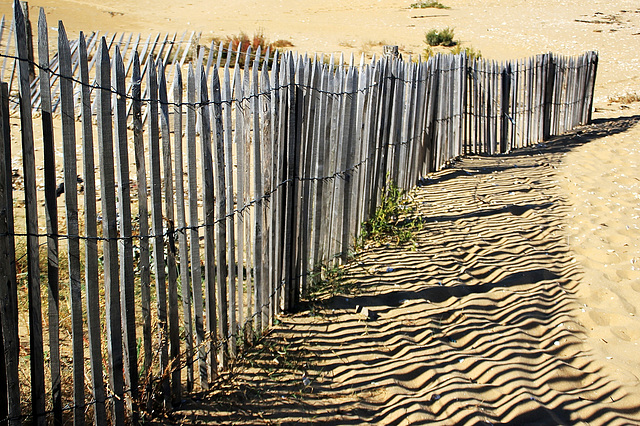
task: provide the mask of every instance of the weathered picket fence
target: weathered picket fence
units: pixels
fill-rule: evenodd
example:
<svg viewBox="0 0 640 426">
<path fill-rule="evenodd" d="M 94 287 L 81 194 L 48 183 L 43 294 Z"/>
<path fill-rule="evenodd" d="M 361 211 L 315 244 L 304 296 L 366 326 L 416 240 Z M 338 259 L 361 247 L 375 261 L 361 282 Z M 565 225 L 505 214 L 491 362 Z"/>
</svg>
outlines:
<svg viewBox="0 0 640 426">
<path fill-rule="evenodd" d="M 243 68 L 233 64 L 229 53 L 225 64 L 213 64 L 198 53 L 195 63 L 160 54 L 142 64 L 134 49 L 126 66 L 118 43 L 110 47 L 106 37 L 90 39 L 97 47 L 91 61 L 86 54 L 92 49 L 83 35 L 70 43 L 60 22 L 55 69 L 51 64 L 45 14 L 39 15 L 37 57 L 30 63 L 24 16 L 16 5 L 14 21 L 18 99 L 12 101 L 7 83 L 0 84 L 0 310 L 5 398 L 0 399 L 0 418 L 13 425 L 29 419 L 41 424 L 48 420 L 121 424 L 138 420 L 141 411 L 177 405 L 183 393 L 210 387 L 214 378 L 238 353 L 239 347 L 262 333 L 282 312 L 293 308 L 305 294 L 318 267 L 347 258 L 363 222 L 373 214 L 388 181 L 408 189 L 429 172 L 466 153 L 500 153 L 541 141 L 590 120 L 597 61 L 594 51 L 573 59 L 550 54 L 504 63 L 451 55 L 415 62 L 386 58 L 358 65 L 279 52 L 246 51 Z M 11 152 L 10 116 L 13 103 L 19 108 L 21 153 Z M 36 67 L 40 126 L 33 125 L 31 64 Z M 43 300 L 49 313 L 43 323 Z"/>
</svg>

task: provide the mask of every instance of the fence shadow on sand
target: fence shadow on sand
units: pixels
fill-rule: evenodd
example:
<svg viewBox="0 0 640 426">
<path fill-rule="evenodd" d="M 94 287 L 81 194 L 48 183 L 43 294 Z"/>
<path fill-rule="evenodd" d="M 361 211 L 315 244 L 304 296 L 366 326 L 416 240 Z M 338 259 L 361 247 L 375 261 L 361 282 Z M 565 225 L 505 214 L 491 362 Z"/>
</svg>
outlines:
<svg viewBox="0 0 640 426">
<path fill-rule="evenodd" d="M 563 229 L 567 206 L 554 181 L 554 170 L 565 152 L 599 137 L 624 131 L 640 120 L 635 116 L 597 121 L 544 144 L 500 156 L 463 158 L 450 168 L 432 175 L 413 195 L 423 226 L 413 247 L 381 247 L 368 250 L 349 265 L 343 279 L 357 283 L 355 294 L 328 297 L 308 310 L 286 318 L 273 332 L 274 340 L 284 342 L 280 360 L 282 365 L 285 350 L 296 352 L 296 366 L 289 371 L 277 362 L 263 363 L 254 354 L 234 378 L 235 391 L 190 401 L 174 416 L 181 421 L 254 424 L 311 422 L 321 424 L 577 424 L 626 424 L 640 420 L 640 408 L 628 393 L 607 378 L 582 341 L 582 329 L 572 315 L 578 307 L 573 297 L 582 274 L 567 245 Z M 371 312 L 369 321 L 356 311 L 356 306 L 365 307 Z"/>
</svg>

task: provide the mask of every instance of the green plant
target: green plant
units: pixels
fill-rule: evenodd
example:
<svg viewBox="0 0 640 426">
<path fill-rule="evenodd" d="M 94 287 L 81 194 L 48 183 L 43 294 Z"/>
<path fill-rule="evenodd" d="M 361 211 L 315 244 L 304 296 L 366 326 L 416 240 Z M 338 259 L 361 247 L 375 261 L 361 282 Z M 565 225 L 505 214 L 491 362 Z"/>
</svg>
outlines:
<svg viewBox="0 0 640 426">
<path fill-rule="evenodd" d="M 356 249 L 362 249 L 367 241 L 375 244 L 379 244 L 389 242 L 393 242 L 400 245 L 414 240 L 414 233 L 421 227 L 421 222 L 416 218 L 412 217 L 415 212 L 415 208 L 408 204 L 405 199 L 405 193 L 392 182 L 388 182 L 386 187 L 382 193 L 380 204 L 372 218 L 362 224 L 360 237 L 355 245 Z"/>
<path fill-rule="evenodd" d="M 457 43 L 454 39 L 454 30 L 448 27 L 439 31 L 435 29 L 431 30 L 425 34 L 425 42 L 430 46 L 453 46 Z"/>
<path fill-rule="evenodd" d="M 309 300 L 317 300 L 324 296 L 330 297 L 340 294 L 351 293 L 356 284 L 351 280 L 345 280 L 345 267 L 336 263 L 334 264 L 324 265 L 317 269 L 317 273 L 313 278 L 313 283 L 309 290 Z"/>
<path fill-rule="evenodd" d="M 450 7 L 444 5 L 439 2 L 440 1 L 434 0 L 426 0 L 428 1 L 423 0 L 415 3 L 410 4 L 410 8 L 419 9 L 429 8 L 446 9 L 450 9 Z"/>
</svg>

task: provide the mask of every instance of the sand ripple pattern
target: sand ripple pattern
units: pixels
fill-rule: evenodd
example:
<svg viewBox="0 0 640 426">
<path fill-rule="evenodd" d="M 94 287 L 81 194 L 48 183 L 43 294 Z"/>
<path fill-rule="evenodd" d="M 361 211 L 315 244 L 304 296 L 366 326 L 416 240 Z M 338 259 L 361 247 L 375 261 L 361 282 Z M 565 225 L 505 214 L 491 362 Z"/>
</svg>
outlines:
<svg viewBox="0 0 640 426">
<path fill-rule="evenodd" d="M 504 156 L 467 158 L 427 179 L 413 196 L 424 224 L 415 247 L 382 247 L 368 251 L 349 266 L 346 279 L 358 282 L 360 294 L 329 297 L 320 310 L 314 309 L 286 318 L 276 331 L 277 337 L 308 350 L 308 386 L 290 385 L 222 414 L 191 415 L 190 421 L 209 421 L 251 424 L 486 424 L 539 425 L 582 424 L 639 424 L 640 406 L 636 397 L 605 374 L 603 366 L 585 342 L 584 328 L 575 320 L 579 305 L 575 295 L 583 277 L 582 268 L 568 248 L 565 217 L 570 212 L 556 179 L 557 169 L 565 153 L 601 134 L 597 124 L 550 143 Z M 366 307 L 372 314 L 369 321 L 356 312 L 356 306 Z M 244 375 L 247 383 L 257 376 Z M 291 397 L 299 390 L 302 400 Z"/>
</svg>

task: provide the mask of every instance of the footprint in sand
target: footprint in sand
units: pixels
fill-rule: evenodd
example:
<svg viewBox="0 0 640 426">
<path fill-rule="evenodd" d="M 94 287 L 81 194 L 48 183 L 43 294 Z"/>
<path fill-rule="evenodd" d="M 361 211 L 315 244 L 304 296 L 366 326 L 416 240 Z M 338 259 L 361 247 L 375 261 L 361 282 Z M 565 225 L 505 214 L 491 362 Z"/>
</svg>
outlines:
<svg viewBox="0 0 640 426">
<path fill-rule="evenodd" d="M 636 330 L 626 327 L 611 327 L 611 331 L 613 335 L 624 341 L 630 342 L 640 340 L 640 331 Z"/>
</svg>

